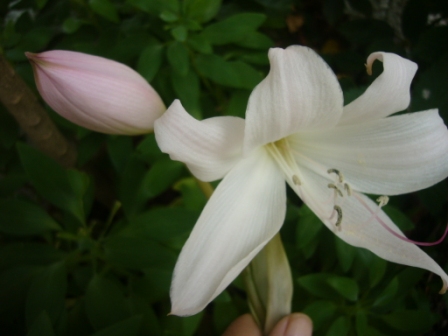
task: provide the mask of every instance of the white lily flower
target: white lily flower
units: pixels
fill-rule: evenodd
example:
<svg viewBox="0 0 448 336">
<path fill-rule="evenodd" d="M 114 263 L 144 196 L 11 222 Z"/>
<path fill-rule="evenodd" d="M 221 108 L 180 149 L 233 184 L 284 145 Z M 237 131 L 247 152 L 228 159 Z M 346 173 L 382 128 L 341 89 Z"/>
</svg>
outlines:
<svg viewBox="0 0 448 336">
<path fill-rule="evenodd" d="M 172 314 L 184 316 L 197 313 L 226 288 L 280 229 L 285 217 L 286 201 L 286 182 L 316 214 L 330 230 L 347 243 L 368 249 L 386 260 L 429 270 L 442 277 L 444 292 L 448 285 L 448 276 L 436 262 L 414 244 L 410 243 L 382 210 L 386 197 L 381 197 L 379 206 L 362 193 L 395 195 L 412 192 L 430 186 L 448 177 L 448 131 L 436 110 L 393 116 L 388 116 L 406 108 L 410 101 L 409 87 L 417 68 L 416 64 L 392 53 L 375 52 L 366 59 L 368 72 L 376 59 L 383 62 L 383 72 L 359 98 L 343 108 L 343 95 L 335 75 L 324 61 L 314 52 L 306 47 L 293 46 L 286 49 L 270 49 L 269 54 L 271 70 L 267 77 L 255 88 L 250 97 L 245 120 L 234 117 L 218 117 L 197 121 L 184 110 L 179 101 L 175 101 L 168 110 L 155 124 L 156 139 L 161 149 L 173 159 L 184 162 L 198 179 L 205 181 L 223 179 L 206 205 L 178 259 L 171 287 Z"/>
</svg>

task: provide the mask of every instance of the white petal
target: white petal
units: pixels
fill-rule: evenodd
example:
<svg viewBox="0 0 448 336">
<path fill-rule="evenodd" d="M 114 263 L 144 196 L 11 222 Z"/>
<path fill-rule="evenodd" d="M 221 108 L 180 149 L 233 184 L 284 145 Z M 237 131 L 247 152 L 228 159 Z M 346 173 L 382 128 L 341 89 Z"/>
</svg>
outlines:
<svg viewBox="0 0 448 336">
<path fill-rule="evenodd" d="M 440 276 L 443 282 L 442 291 L 446 290 L 448 285 L 448 276 L 435 261 L 415 245 L 400 239 L 389 232 L 380 224 L 378 218 L 391 229 L 403 236 L 401 232 L 385 213 L 374 202 L 364 195 L 353 191 L 351 196 L 336 197 L 331 197 L 332 190 L 326 187 L 327 180 L 304 167 L 302 171 L 302 184 L 301 191 L 305 196 L 305 202 L 330 230 L 334 232 L 337 236 L 353 246 L 365 248 L 382 258 L 393 262 L 426 269 Z M 334 205 L 339 205 L 342 211 L 342 217 L 334 210 Z M 340 230 L 335 226 L 339 217 L 340 221 Z"/>
<path fill-rule="evenodd" d="M 395 116 L 350 126 L 339 127 L 323 132 L 303 132 L 290 138 L 290 146 L 294 151 L 297 162 L 328 177 L 327 170 L 331 168 L 339 170 L 353 189 L 367 193 L 393 195 L 411 192 L 428 187 L 448 177 L 448 131 L 436 110 L 415 113 Z"/>
<path fill-rule="evenodd" d="M 238 163 L 225 177 L 213 194 L 203 211 L 180 255 L 175 268 L 171 290 L 172 314 L 184 316 L 195 314 L 201 310 L 221 292 L 226 288 L 229 284 L 247 265 L 251 260 L 279 230 L 283 222 L 286 209 L 286 194 L 284 180 L 276 165 L 264 150 L 260 149 L 252 155 Z"/>
<path fill-rule="evenodd" d="M 169 154 L 171 159 L 183 162 L 187 165 L 191 172 L 199 179 L 205 181 L 212 181 L 222 178 L 241 158 L 244 127 L 244 120 L 236 117 L 216 117 L 200 121 L 196 120 L 188 114 L 182 106 L 179 100 L 175 100 L 162 117 L 155 122 L 155 134 L 158 145 L 162 151 Z"/>
<path fill-rule="evenodd" d="M 361 96 L 344 107 L 343 113 L 339 125 L 355 124 L 364 121 L 382 118 L 394 113 L 401 111 L 407 108 L 410 102 L 410 88 L 411 82 L 417 70 L 417 65 L 413 62 L 403 58 L 395 54 L 382 52 L 372 53 L 368 58 L 366 66 L 369 73 L 371 69 L 372 64 L 375 60 L 379 60 L 383 62 L 383 71 L 381 75 L 374 80 L 374 81 Z"/>
<path fill-rule="evenodd" d="M 448 285 L 448 276 L 436 262 L 418 247 L 412 243 L 406 242 L 396 237 L 386 230 L 372 215 L 378 210 L 378 206 L 365 195 L 355 193 L 347 199 L 342 207 L 343 215 L 341 226 L 341 230 L 336 232 L 337 236 L 353 246 L 358 246 L 367 249 L 386 260 L 405 265 L 422 268 L 430 271 L 438 275 L 442 278 L 443 284 L 442 293 Z M 379 210 L 377 216 L 382 221 L 390 228 L 401 235 L 403 234 L 383 211 Z M 331 225 L 329 222 L 325 224 Z"/>
<path fill-rule="evenodd" d="M 317 129 L 328 128 L 335 125 L 341 116 L 343 101 L 342 93 L 335 75 L 326 63 L 312 50 L 306 47 L 292 46 L 284 50 L 278 48 L 270 49 L 269 54 L 271 69 L 267 77 L 255 88 L 250 97 L 246 114 L 246 124 L 244 146 L 244 153 L 249 153 L 252 149 L 270 142 L 273 142 L 304 129 Z"/>
</svg>

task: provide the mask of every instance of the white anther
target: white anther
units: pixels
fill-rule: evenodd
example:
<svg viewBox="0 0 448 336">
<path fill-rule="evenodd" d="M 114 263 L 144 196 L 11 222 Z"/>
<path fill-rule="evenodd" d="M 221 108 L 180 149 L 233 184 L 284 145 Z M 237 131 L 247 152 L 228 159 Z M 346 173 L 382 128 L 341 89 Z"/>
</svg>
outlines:
<svg viewBox="0 0 448 336">
<path fill-rule="evenodd" d="M 344 189 L 345 189 L 348 196 L 351 196 L 352 193 L 350 185 L 346 183 L 344 183 Z"/>
<path fill-rule="evenodd" d="M 335 190 L 335 194 L 336 192 L 339 196 L 343 197 L 343 194 L 339 188 L 334 184 L 330 183 L 329 185 L 328 183 L 328 188 L 334 189 Z"/>
<path fill-rule="evenodd" d="M 339 182 L 343 184 L 344 178 L 342 174 L 339 170 L 335 169 L 328 169 L 327 172 L 329 174 L 333 173 L 337 175 L 339 179 Z"/>
<path fill-rule="evenodd" d="M 388 204 L 389 200 L 389 197 L 385 195 L 378 197 L 377 201 L 379 204 L 379 206 L 380 208 Z"/>
<path fill-rule="evenodd" d="M 297 175 L 293 175 L 292 178 L 293 183 L 296 185 L 301 185 L 301 182 L 298 176 Z"/>
<path fill-rule="evenodd" d="M 341 229 L 341 225 L 343 217 L 343 215 L 341 207 L 335 204 L 334 209 L 337 213 L 337 219 L 335 225 L 339 232 Z"/>
</svg>

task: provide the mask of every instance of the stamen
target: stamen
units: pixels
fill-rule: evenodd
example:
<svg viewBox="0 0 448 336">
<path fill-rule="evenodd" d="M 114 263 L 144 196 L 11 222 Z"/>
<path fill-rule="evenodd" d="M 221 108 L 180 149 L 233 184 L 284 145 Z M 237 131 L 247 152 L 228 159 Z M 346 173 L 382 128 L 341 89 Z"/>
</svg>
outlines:
<svg viewBox="0 0 448 336">
<path fill-rule="evenodd" d="M 328 188 L 334 189 L 337 194 L 341 197 L 343 197 L 343 194 L 339 188 L 334 184 L 330 183 L 329 185 L 328 183 Z"/>
<path fill-rule="evenodd" d="M 342 210 L 340 206 L 336 205 L 335 204 L 334 209 L 337 213 L 338 217 L 336 221 L 335 225 L 339 232 L 341 229 L 341 224 L 343 217 Z"/>
<path fill-rule="evenodd" d="M 421 246 L 433 246 L 439 244 L 444 240 L 448 233 L 448 224 L 443 235 L 440 239 L 434 242 L 421 242 L 415 241 L 403 236 L 396 232 L 387 225 L 378 215 L 382 206 L 388 203 L 389 198 L 386 196 L 382 196 L 378 198 L 379 206 L 377 211 L 373 212 L 371 208 L 367 205 L 361 197 L 355 195 L 357 199 L 373 216 L 368 220 L 368 223 L 375 219 L 379 222 L 378 223 L 390 233 L 396 237 L 406 242 Z"/>
<path fill-rule="evenodd" d="M 389 197 L 385 195 L 383 195 L 381 196 L 377 199 L 378 204 L 379 203 L 380 208 L 388 204 L 389 200 Z"/>
<path fill-rule="evenodd" d="M 293 183 L 296 185 L 301 185 L 301 182 L 298 176 L 297 175 L 293 175 L 292 178 Z"/>
<path fill-rule="evenodd" d="M 337 175 L 339 178 L 339 182 L 343 184 L 344 178 L 342 174 L 339 170 L 335 169 L 328 169 L 327 172 L 329 174 L 333 173 Z"/>
<path fill-rule="evenodd" d="M 344 189 L 346 190 L 348 196 L 351 196 L 352 193 L 351 188 L 349 184 L 345 183 L 344 185 Z"/>
</svg>

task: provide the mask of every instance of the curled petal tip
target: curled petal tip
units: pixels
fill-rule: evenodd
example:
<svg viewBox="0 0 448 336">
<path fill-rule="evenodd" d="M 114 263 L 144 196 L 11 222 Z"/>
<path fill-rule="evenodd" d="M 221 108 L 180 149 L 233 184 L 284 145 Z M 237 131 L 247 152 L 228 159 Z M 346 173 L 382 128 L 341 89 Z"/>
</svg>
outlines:
<svg viewBox="0 0 448 336">
<path fill-rule="evenodd" d="M 441 290 L 440 289 L 439 294 L 445 294 L 448 288 L 448 282 L 445 281 L 445 280 L 441 280 L 443 281 L 443 286 Z"/>
<path fill-rule="evenodd" d="M 367 74 L 370 75 L 372 75 L 372 63 L 370 64 L 365 64 Z"/>
</svg>

